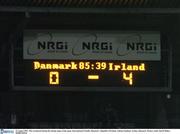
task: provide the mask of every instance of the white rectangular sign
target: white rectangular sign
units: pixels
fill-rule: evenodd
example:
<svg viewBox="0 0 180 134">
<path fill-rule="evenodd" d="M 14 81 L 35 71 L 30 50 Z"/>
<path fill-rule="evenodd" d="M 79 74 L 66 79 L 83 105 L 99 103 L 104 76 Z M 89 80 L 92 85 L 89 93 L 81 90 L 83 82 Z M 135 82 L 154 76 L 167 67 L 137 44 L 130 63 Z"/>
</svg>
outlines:
<svg viewBox="0 0 180 134">
<path fill-rule="evenodd" d="M 24 32 L 23 51 L 23 59 L 46 59 L 69 60 L 138 60 L 157 61 L 161 60 L 161 54 L 160 33 L 158 32 L 125 32 L 91 31 L 76 31 L 78 32 L 72 31 L 51 31 L 45 30 L 41 31 L 33 30 L 28 30 Z"/>
</svg>

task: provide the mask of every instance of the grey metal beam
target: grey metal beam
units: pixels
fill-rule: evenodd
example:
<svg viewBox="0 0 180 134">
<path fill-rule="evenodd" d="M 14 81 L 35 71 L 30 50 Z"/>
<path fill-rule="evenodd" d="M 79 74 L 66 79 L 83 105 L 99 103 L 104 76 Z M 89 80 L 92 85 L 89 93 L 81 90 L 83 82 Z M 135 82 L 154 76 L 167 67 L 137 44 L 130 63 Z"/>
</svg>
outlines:
<svg viewBox="0 0 180 134">
<path fill-rule="evenodd" d="M 121 13 L 138 14 L 179 14 L 180 12 L 180 8 L 57 8 L 49 7 L 51 8 L 41 7 L 10 7 L 0 6 L 0 12 L 24 12 L 41 13 L 96 13 L 101 14 L 108 13 L 106 14 Z"/>
</svg>

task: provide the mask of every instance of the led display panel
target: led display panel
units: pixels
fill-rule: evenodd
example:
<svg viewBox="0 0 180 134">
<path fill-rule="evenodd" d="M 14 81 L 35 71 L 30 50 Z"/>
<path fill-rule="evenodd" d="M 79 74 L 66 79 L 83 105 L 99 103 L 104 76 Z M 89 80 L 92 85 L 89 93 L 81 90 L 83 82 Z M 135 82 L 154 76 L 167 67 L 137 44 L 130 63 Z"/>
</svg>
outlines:
<svg viewBox="0 0 180 134">
<path fill-rule="evenodd" d="M 71 31 L 49 30 L 25 30 L 22 37 L 14 46 L 12 53 L 12 84 L 14 89 L 29 90 L 48 90 L 52 91 L 56 90 L 63 91 L 144 91 L 171 91 L 171 81 L 170 48 L 159 32 L 155 31 L 130 31 L 126 32 L 120 31 Z"/>
</svg>

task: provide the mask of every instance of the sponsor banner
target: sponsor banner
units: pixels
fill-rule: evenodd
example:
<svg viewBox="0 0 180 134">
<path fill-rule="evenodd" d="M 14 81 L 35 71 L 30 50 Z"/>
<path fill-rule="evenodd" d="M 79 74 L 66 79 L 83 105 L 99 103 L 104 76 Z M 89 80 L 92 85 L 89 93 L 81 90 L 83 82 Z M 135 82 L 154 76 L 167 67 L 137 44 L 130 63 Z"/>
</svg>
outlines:
<svg viewBox="0 0 180 134">
<path fill-rule="evenodd" d="M 91 31 L 83 31 L 79 32 L 63 31 L 24 31 L 23 52 L 23 59 L 47 59 L 70 60 L 138 60 L 157 61 L 161 60 L 161 50 L 160 37 L 160 33 L 156 32 L 123 32 Z"/>
</svg>

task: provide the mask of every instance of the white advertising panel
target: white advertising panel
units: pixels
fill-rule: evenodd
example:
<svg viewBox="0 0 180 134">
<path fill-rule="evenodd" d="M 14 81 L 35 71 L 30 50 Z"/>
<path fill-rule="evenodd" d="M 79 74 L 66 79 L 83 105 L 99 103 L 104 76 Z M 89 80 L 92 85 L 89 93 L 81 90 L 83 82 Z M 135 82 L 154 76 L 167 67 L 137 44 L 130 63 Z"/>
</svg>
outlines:
<svg viewBox="0 0 180 134">
<path fill-rule="evenodd" d="M 138 60 L 157 61 L 161 61 L 161 53 L 160 32 L 124 32 L 92 31 L 57 31 L 45 30 L 41 31 L 33 30 L 27 30 L 24 32 L 23 51 L 23 59 L 46 59 L 69 60 Z"/>
</svg>

